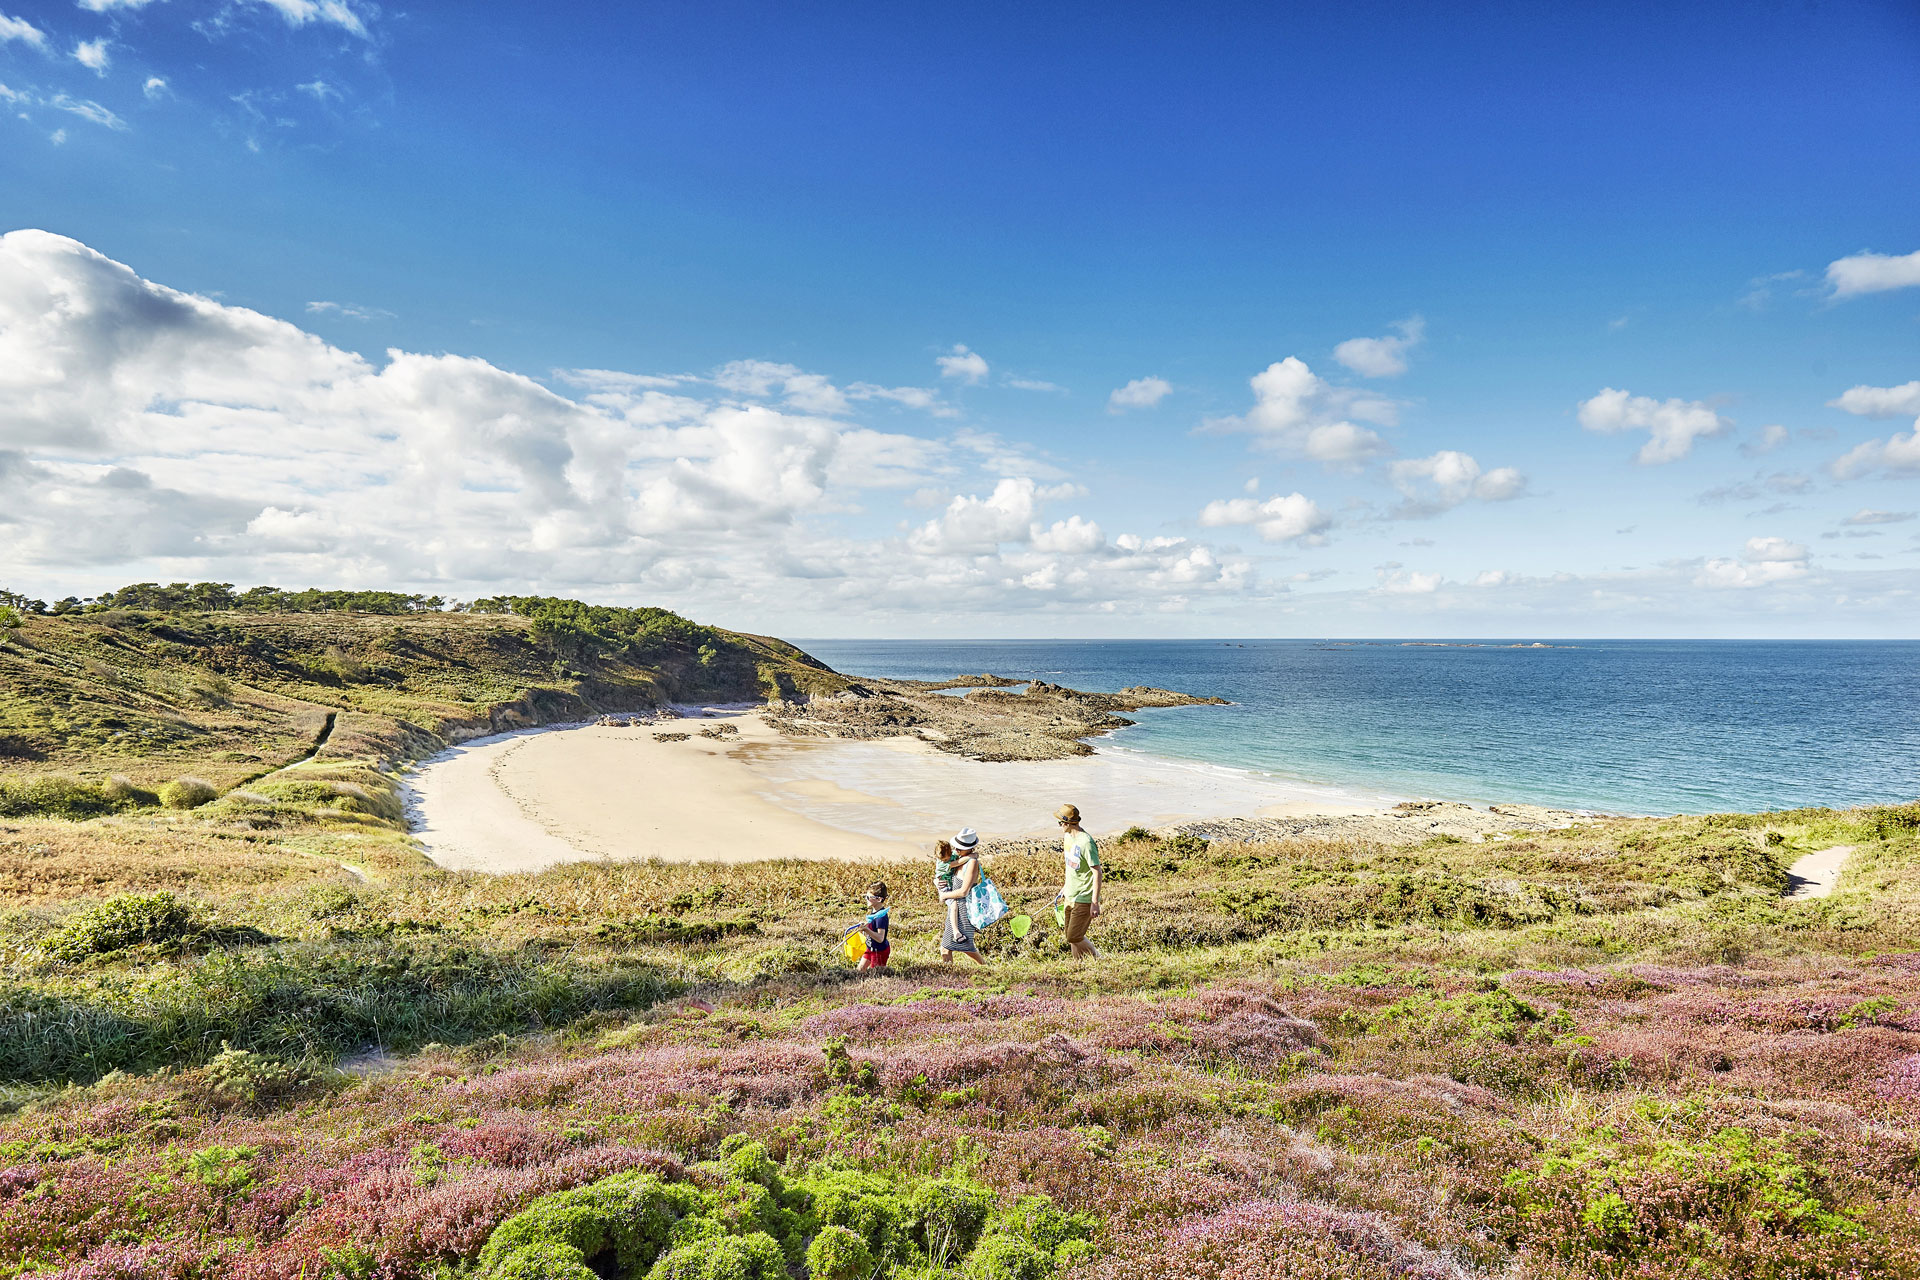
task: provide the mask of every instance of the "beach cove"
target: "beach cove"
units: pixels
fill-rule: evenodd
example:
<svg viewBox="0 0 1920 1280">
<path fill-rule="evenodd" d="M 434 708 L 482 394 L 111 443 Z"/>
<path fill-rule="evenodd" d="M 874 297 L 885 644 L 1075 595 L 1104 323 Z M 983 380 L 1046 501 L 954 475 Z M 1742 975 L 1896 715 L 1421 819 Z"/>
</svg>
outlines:
<svg viewBox="0 0 1920 1280">
<path fill-rule="evenodd" d="M 512 873 L 583 861 L 747 862 L 772 859 L 896 862 L 926 857 L 931 842 L 964 824 L 979 828 L 991 847 L 1013 847 L 1052 837 L 1051 809 L 1068 800 L 1080 806 L 1098 835 L 1136 826 L 1190 831 L 1211 838 L 1271 838 L 1285 834 L 1365 834 L 1396 843 L 1439 834 L 1478 839 L 1490 833 L 1564 825 L 1579 815 L 1512 805 L 1480 810 L 1153 756 L 1104 743 L 1087 755 L 1062 759 L 985 762 L 946 752 L 911 735 L 847 740 L 796 735 L 761 710 L 691 709 L 677 719 L 629 718 L 600 723 L 540 728 L 470 740 L 425 761 L 407 780 L 408 809 L 415 836 L 433 862 L 452 870 Z"/>
</svg>

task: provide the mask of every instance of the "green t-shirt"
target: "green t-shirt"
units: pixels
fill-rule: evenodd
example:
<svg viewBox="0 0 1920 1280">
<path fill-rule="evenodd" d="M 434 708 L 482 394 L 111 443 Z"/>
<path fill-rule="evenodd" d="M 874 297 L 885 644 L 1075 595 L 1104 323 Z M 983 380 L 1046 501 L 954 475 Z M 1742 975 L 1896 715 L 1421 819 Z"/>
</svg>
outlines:
<svg viewBox="0 0 1920 1280">
<path fill-rule="evenodd" d="M 1088 904 L 1094 901 L 1094 869 L 1102 866 L 1096 843 L 1085 831 L 1071 832 L 1064 837 L 1063 846 L 1065 861 L 1065 895 L 1068 901 L 1075 904 Z"/>
</svg>

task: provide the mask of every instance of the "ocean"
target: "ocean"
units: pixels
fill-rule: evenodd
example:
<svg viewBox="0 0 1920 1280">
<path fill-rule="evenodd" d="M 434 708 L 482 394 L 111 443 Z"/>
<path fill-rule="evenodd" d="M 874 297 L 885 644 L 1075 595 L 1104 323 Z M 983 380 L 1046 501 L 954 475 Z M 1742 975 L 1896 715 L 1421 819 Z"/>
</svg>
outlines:
<svg viewBox="0 0 1920 1280">
<path fill-rule="evenodd" d="M 1495 641 L 1416 645 L 1401 641 L 895 641 L 818 639 L 795 642 L 840 671 L 856 675 L 934 680 L 980 672 L 1096 690 L 1148 685 L 1231 699 L 1234 705 L 1140 712 L 1137 726 L 1095 742 L 1101 751 L 1137 752 L 1303 782 L 1473 803 L 1526 802 L 1615 813 L 1668 814 L 1902 802 L 1920 797 L 1920 642 L 1560 641 L 1545 649 Z"/>
</svg>

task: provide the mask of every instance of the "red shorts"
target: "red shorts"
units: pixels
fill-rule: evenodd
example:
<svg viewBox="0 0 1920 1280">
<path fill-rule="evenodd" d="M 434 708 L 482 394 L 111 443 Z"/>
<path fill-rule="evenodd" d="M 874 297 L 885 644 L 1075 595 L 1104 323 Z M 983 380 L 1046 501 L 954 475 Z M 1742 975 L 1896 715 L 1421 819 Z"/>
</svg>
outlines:
<svg viewBox="0 0 1920 1280">
<path fill-rule="evenodd" d="M 890 945 L 879 948 L 869 948 L 863 956 L 859 968 L 875 968 L 886 967 L 890 954 Z"/>
</svg>

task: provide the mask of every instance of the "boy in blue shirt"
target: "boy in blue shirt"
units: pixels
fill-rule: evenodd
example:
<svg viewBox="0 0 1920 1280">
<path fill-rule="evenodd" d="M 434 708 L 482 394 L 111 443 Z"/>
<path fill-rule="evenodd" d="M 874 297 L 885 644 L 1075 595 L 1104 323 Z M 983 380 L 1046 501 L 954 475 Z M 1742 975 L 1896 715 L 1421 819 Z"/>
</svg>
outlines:
<svg viewBox="0 0 1920 1280">
<path fill-rule="evenodd" d="M 866 898 L 870 913 L 858 930 L 866 939 L 866 950 L 858 966 L 863 969 L 886 967 L 890 953 L 889 929 L 890 921 L 887 905 L 888 889 L 885 883 L 877 881 L 870 885 Z"/>
</svg>

